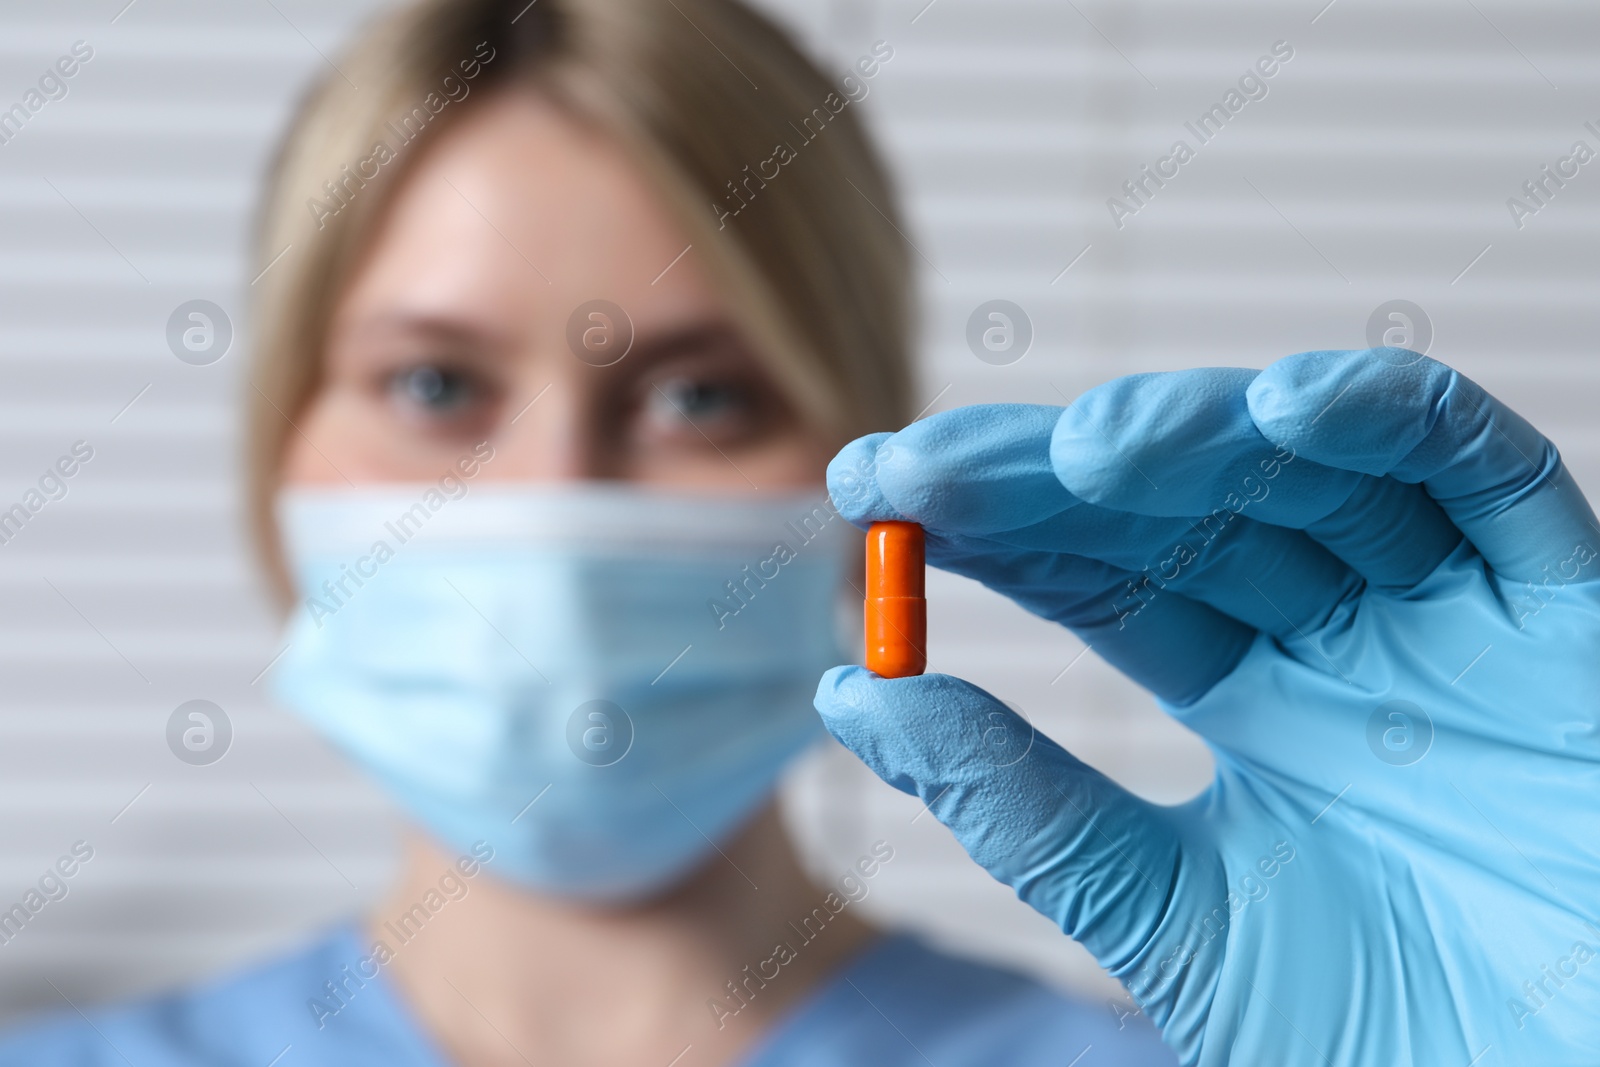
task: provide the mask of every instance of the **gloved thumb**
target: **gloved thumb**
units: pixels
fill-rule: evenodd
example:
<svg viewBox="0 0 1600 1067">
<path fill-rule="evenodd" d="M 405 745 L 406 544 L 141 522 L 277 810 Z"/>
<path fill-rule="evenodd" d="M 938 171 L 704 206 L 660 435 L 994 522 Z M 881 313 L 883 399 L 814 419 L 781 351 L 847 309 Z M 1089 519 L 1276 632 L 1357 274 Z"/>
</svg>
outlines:
<svg viewBox="0 0 1600 1067">
<path fill-rule="evenodd" d="M 887 680 L 857 665 L 831 668 L 821 679 L 814 703 L 828 730 L 888 784 L 921 798 L 935 817 L 952 830 L 971 858 L 1084 945 L 1114 974 L 1119 975 L 1133 962 L 1162 922 L 1180 866 L 1180 837 L 1157 806 L 1137 798 L 1057 745 L 993 696 L 961 679 L 939 673 Z"/>
</svg>

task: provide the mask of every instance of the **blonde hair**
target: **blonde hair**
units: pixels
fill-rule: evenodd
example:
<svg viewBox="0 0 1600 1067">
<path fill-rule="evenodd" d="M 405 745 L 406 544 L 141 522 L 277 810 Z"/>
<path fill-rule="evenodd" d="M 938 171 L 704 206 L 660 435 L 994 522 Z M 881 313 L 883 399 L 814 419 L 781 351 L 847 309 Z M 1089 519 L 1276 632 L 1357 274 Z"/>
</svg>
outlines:
<svg viewBox="0 0 1600 1067">
<path fill-rule="evenodd" d="M 324 341 L 334 307 L 381 220 L 384 204 L 423 144 L 464 111 L 468 97 L 515 83 L 547 97 L 617 140 L 642 168 L 692 242 L 751 343 L 814 426 L 841 439 L 902 425 L 909 416 L 912 301 L 909 257 L 888 178 L 841 86 L 831 83 L 773 23 L 736 0 L 421 0 L 383 18 L 364 32 L 303 100 L 273 164 L 256 235 L 260 264 L 282 255 L 256 282 L 254 354 L 246 400 L 249 522 L 273 593 L 284 607 L 293 597 L 272 512 L 285 449 L 297 420 L 319 387 Z M 786 150 L 778 177 L 760 165 Z"/>
</svg>

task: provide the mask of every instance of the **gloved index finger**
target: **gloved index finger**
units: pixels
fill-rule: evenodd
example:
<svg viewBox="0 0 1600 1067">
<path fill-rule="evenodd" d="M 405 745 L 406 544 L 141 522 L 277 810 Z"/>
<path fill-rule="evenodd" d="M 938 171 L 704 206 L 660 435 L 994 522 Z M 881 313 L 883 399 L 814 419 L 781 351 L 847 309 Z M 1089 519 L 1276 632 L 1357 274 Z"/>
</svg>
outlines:
<svg viewBox="0 0 1600 1067">
<path fill-rule="evenodd" d="M 922 419 L 893 434 L 873 434 L 850 443 L 828 466 L 829 492 L 844 518 L 861 527 L 879 519 L 921 522 L 931 533 L 975 537 L 1029 526 L 1080 503 L 1051 472 L 1049 452 L 1051 433 L 1062 409 L 1044 405 L 1000 404 L 959 408 Z"/>
<path fill-rule="evenodd" d="M 877 456 L 894 434 L 890 432 L 879 432 L 855 439 L 840 450 L 828 464 L 826 478 L 830 498 L 843 518 L 863 530 L 878 521 L 910 521 L 888 503 L 877 483 Z"/>
</svg>

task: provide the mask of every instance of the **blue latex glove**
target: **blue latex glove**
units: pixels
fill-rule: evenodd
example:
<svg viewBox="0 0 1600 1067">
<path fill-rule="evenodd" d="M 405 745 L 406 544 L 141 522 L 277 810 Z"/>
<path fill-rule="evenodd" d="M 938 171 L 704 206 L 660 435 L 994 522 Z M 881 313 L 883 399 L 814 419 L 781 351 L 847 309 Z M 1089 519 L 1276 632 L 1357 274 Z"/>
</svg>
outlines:
<svg viewBox="0 0 1600 1067">
<path fill-rule="evenodd" d="M 1014 405 L 962 408 L 852 443 L 829 466 L 832 495 L 851 522 L 907 518 L 926 525 L 930 562 L 976 579 L 1071 629 L 1209 743 L 1218 767 L 1213 784 L 1192 802 L 1168 808 L 1140 800 L 1041 736 L 989 694 L 945 674 L 886 680 L 852 665 L 825 674 L 815 702 L 831 732 L 893 786 L 921 797 L 979 863 L 1083 944 L 1127 987 L 1187 1064 L 1427 1065 L 1596 1064 L 1600 1050 L 1600 527 L 1552 446 L 1521 418 L 1450 368 L 1401 349 L 1296 354 L 1262 371 L 1223 369 L 1131 376 L 1092 390 L 1067 409 Z"/>
</svg>

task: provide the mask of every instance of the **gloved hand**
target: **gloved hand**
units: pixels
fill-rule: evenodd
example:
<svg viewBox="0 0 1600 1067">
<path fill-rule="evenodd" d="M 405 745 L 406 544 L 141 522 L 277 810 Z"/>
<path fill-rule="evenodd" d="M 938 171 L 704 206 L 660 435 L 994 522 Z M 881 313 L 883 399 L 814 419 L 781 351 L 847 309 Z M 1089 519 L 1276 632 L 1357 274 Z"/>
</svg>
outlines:
<svg viewBox="0 0 1600 1067">
<path fill-rule="evenodd" d="M 1600 527 L 1552 445 L 1517 415 L 1448 367 L 1402 349 L 1292 355 L 1263 371 L 1229 369 L 1138 375 L 1096 387 L 1067 409 L 1003 404 L 959 409 L 851 443 L 829 466 L 832 496 L 852 523 L 905 518 L 925 524 L 929 562 L 976 579 L 1072 630 L 1205 740 L 1216 757 L 1215 781 L 1194 801 L 1169 808 L 1139 800 L 1040 735 L 988 693 L 945 674 L 887 680 L 852 665 L 825 674 L 815 701 L 830 731 L 891 785 L 920 797 L 981 865 L 1088 948 L 1127 987 L 1187 1065 L 1554 1065 L 1600 1063 Z"/>
</svg>

